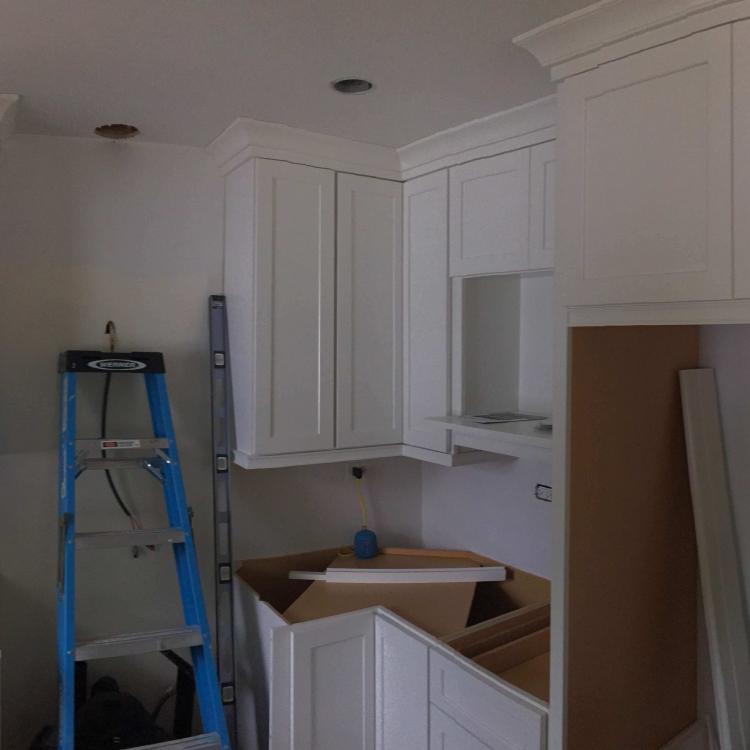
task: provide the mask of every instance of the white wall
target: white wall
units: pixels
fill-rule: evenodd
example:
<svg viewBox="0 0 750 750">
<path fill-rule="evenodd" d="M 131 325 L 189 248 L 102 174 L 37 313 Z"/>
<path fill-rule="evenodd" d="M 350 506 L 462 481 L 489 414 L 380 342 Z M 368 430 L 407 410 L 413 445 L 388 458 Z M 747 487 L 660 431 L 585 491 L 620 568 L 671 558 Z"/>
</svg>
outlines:
<svg viewBox="0 0 750 750">
<path fill-rule="evenodd" d="M 4 283 L 0 297 L 0 470 L 3 515 L 0 524 L 0 647 L 2 651 L 2 737 L 5 747 L 22 750 L 43 724 L 56 722 L 55 606 L 58 409 L 56 358 L 62 348 L 102 348 L 104 322 L 115 319 L 122 347 L 165 351 L 172 406 L 194 523 L 208 607 L 212 607 L 212 515 L 208 365 L 207 296 L 222 289 L 223 184 L 212 162 L 200 149 L 82 139 L 15 136 L 0 153 L 0 258 Z M 233 471 L 237 557 L 280 554 L 349 543 L 360 522 L 352 481 L 343 465 L 257 472 Z M 170 549 L 132 558 L 127 550 L 79 552 L 78 633 L 83 637 L 178 624 L 180 616 Z M 419 463 L 402 459 L 368 462 L 367 483 L 372 526 L 385 544 L 418 544 L 421 530 Z M 92 662 L 92 677 L 109 672 L 151 708 L 173 679 L 173 670 L 159 654 L 131 661 Z M 126 525 L 100 475 L 91 474 L 78 481 L 79 530 L 122 528 Z M 124 436 L 144 433 L 149 422 L 140 378 L 115 379 L 112 386 L 110 432 Z M 159 488 L 150 477 L 127 474 L 118 482 L 147 525 L 163 524 Z M 102 380 L 93 376 L 80 378 L 80 435 L 97 436 Z"/>
<path fill-rule="evenodd" d="M 254 471 L 234 470 L 232 475 L 233 515 L 233 555 L 236 560 L 294 553 L 350 545 L 356 532 L 361 526 L 359 506 L 349 463 Z M 422 521 L 420 504 L 421 476 L 420 462 L 407 459 L 395 458 L 355 463 L 365 467 L 364 487 L 370 526 L 377 534 L 380 546 L 420 546 Z"/>
<path fill-rule="evenodd" d="M 17 136 L 8 141 L 0 158 L 0 258 L 4 283 L 0 297 L 0 394 L 0 468 L 3 516 L 0 524 L 0 645 L 3 657 L 3 738 L 5 747 L 24 749 L 42 724 L 56 721 L 57 684 L 55 663 L 56 485 L 58 426 L 56 356 L 65 348 L 102 348 L 105 320 L 115 319 L 123 346 L 165 351 L 173 409 L 190 500 L 195 510 L 195 527 L 205 581 L 211 581 L 211 491 L 207 363 L 207 294 L 221 290 L 222 182 L 212 162 L 199 149 L 89 140 Z M 81 553 L 79 584 L 79 634 L 85 636 L 179 623 L 176 596 L 163 596 L 175 583 L 168 549 L 133 560 L 126 550 Z M 84 530 L 123 527 L 123 522 L 100 474 L 79 480 L 80 527 Z M 112 426 L 122 434 L 143 434 L 148 426 L 140 379 L 115 380 L 112 387 Z M 173 674 L 158 656 L 144 658 L 145 678 L 137 676 L 121 662 L 98 663 L 95 672 L 109 670 L 151 706 Z M 102 379 L 80 377 L 82 432 L 95 436 Z M 156 520 L 156 483 L 146 477 L 127 486 L 145 493 L 134 502 L 147 522 Z M 135 409 L 128 406 L 130 394 L 137 399 Z"/>
<path fill-rule="evenodd" d="M 551 484 L 551 466 L 544 462 L 500 457 L 498 461 L 448 468 L 424 463 L 422 471 L 422 531 L 424 546 L 471 550 L 542 576 L 550 577 L 551 505 L 533 497 L 536 483 Z"/>
</svg>

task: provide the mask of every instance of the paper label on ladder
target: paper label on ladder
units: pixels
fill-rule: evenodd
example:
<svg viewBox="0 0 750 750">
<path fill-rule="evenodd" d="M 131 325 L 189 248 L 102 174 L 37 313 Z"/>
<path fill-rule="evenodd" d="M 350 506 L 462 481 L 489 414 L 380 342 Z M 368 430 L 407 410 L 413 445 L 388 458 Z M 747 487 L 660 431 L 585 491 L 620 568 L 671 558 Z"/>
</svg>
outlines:
<svg viewBox="0 0 750 750">
<path fill-rule="evenodd" d="M 126 449 L 141 448 L 141 441 L 138 439 L 109 439 L 100 441 L 100 450 L 121 449 Z"/>
</svg>

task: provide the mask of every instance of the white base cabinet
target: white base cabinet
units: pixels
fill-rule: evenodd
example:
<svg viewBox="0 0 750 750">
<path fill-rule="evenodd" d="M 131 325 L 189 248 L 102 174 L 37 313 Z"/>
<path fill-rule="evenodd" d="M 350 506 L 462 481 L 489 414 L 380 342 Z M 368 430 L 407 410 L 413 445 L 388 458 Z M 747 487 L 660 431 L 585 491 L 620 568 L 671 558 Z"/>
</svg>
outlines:
<svg viewBox="0 0 750 750">
<path fill-rule="evenodd" d="M 292 625 L 274 630 L 272 665 L 271 750 L 444 750 L 474 750 L 479 747 L 494 750 L 541 750 L 545 747 L 547 704 L 480 669 L 477 665 L 382 607 Z"/>
</svg>

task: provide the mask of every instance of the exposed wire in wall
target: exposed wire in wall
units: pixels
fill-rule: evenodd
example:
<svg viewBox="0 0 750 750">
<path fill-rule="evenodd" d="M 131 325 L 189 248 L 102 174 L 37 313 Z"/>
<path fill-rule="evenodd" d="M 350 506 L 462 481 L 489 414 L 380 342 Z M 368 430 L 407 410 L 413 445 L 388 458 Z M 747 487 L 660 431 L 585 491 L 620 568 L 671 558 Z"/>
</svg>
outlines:
<svg viewBox="0 0 750 750">
<path fill-rule="evenodd" d="M 114 482 L 111 471 L 107 468 L 105 475 L 110 490 L 123 514 L 127 517 L 133 529 L 141 529 L 142 525 L 136 513 L 131 510 L 123 499 Z M 104 440 L 107 436 L 107 424 L 109 397 L 112 373 L 108 371 L 105 376 L 100 421 L 100 437 Z M 106 322 L 104 334 L 107 338 L 107 348 L 110 353 L 115 352 L 117 347 L 117 336 L 115 322 L 110 320 Z M 137 558 L 139 554 L 139 547 L 132 547 L 132 555 Z M 106 456 L 106 451 L 102 449 L 101 454 L 104 459 Z"/>
</svg>

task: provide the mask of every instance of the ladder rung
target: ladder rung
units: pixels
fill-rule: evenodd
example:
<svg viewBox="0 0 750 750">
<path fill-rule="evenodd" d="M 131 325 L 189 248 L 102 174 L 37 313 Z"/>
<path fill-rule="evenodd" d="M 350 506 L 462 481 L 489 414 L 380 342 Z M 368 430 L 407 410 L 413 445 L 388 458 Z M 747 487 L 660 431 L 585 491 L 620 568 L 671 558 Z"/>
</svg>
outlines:
<svg viewBox="0 0 750 750">
<path fill-rule="evenodd" d="M 108 438 L 76 439 L 76 449 L 87 451 L 116 450 L 152 450 L 168 448 L 168 440 L 165 438 Z"/>
<path fill-rule="evenodd" d="M 195 626 L 168 629 L 146 632 L 118 635 L 77 644 L 75 656 L 77 661 L 81 661 L 163 651 L 178 648 L 201 645 L 203 641 L 199 628 Z"/>
<path fill-rule="evenodd" d="M 85 458 L 79 463 L 82 467 L 88 470 L 123 469 L 143 469 L 146 461 L 155 462 L 162 460 L 155 456 L 149 456 L 142 458 Z"/>
<path fill-rule="evenodd" d="M 163 529 L 146 529 L 76 533 L 76 548 L 80 549 L 91 548 L 111 548 L 139 546 L 143 547 L 168 543 L 184 543 L 184 531 L 177 528 L 165 528 Z"/>
<path fill-rule="evenodd" d="M 218 734 L 214 733 L 210 733 L 166 742 L 133 748 L 135 750 L 219 750 L 221 746 Z"/>
</svg>

